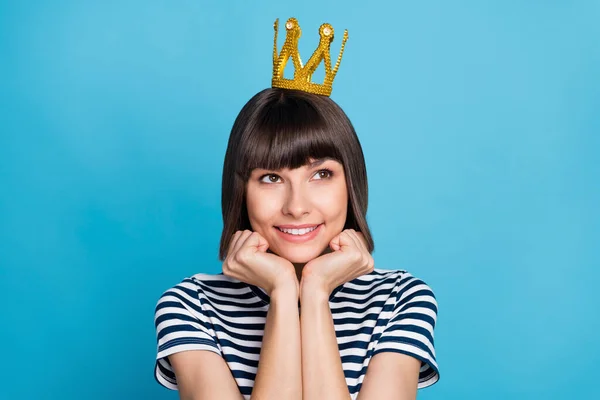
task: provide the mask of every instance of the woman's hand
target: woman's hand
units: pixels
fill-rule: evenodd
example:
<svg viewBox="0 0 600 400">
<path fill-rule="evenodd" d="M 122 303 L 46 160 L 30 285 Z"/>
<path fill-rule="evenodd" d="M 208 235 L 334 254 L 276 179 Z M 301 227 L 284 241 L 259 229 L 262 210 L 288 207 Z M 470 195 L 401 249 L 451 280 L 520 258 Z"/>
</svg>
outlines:
<svg viewBox="0 0 600 400">
<path fill-rule="evenodd" d="M 253 232 L 249 230 L 238 231 L 234 234 L 230 243 L 226 258 L 223 263 L 223 271 L 224 275 L 234 278 L 243 282 L 264 288 L 270 297 L 275 288 L 295 288 L 299 294 L 299 284 L 293 264 L 287 260 L 272 253 L 267 252 L 269 245 L 267 241 L 257 232 Z"/>
<path fill-rule="evenodd" d="M 317 291 L 328 297 L 337 286 L 363 275 L 374 271 L 374 259 L 368 251 L 363 234 L 352 229 L 348 229 L 343 231 L 332 239 L 329 245 L 333 251 L 312 260 L 305 265 L 302 272 L 302 278 L 300 284 L 300 293 L 310 285 L 309 291 L 313 293 Z"/>
</svg>

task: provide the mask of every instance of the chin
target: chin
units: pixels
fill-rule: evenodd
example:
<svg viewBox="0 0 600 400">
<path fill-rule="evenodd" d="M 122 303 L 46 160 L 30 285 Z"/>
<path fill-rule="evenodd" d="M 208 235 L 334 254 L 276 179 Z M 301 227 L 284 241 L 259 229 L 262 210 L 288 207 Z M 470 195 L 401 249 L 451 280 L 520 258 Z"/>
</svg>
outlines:
<svg viewBox="0 0 600 400">
<path fill-rule="evenodd" d="M 300 247 L 296 249 L 284 249 L 278 254 L 282 257 L 293 263 L 306 263 L 320 256 L 323 251 L 318 248 L 308 249 L 304 249 Z"/>
</svg>

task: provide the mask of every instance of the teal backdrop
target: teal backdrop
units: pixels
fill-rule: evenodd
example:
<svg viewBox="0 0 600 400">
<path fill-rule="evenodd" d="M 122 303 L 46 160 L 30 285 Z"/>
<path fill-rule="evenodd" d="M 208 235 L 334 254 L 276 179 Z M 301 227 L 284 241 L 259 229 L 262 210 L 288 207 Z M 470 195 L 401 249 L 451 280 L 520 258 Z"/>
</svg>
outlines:
<svg viewBox="0 0 600 400">
<path fill-rule="evenodd" d="M 0 399 L 145 399 L 177 399 L 177 394 L 159 386 L 153 376 L 155 354 L 154 307 L 162 292 L 192 273 L 221 273 L 217 252 L 221 229 L 220 186 L 222 164 L 231 124 L 245 101 L 271 83 L 273 20 L 297 16 L 303 29 L 300 48 L 306 61 L 317 44 L 319 24 L 330 21 L 337 33 L 331 52 L 337 54 L 343 29 L 349 29 L 349 39 L 332 95 L 354 122 L 367 160 L 370 189 L 368 218 L 376 241 L 375 262 L 379 269 L 406 269 L 427 282 L 435 291 L 440 306 L 435 341 L 442 380 L 419 393 L 419 399 L 599 399 L 600 393 L 595 376 L 599 361 L 600 202 L 600 2 L 596 1 L 292 1 L 59 1 L 10 1 L 0 4 L 0 274 L 1 328 Z"/>
</svg>

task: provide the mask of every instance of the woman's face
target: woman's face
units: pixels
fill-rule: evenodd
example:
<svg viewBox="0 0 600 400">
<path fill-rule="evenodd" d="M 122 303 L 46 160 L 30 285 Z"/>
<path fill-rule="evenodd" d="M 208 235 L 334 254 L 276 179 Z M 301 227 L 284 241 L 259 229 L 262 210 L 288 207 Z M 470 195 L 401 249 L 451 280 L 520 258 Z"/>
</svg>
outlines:
<svg viewBox="0 0 600 400">
<path fill-rule="evenodd" d="M 342 164 L 332 159 L 310 159 L 310 163 L 296 169 L 284 169 L 276 171 L 260 169 L 253 169 L 246 187 L 246 198 L 249 220 L 253 229 L 266 239 L 272 252 L 294 263 L 305 263 L 321 255 L 327 248 L 331 240 L 342 231 L 346 220 L 348 199 L 346 182 Z"/>
</svg>

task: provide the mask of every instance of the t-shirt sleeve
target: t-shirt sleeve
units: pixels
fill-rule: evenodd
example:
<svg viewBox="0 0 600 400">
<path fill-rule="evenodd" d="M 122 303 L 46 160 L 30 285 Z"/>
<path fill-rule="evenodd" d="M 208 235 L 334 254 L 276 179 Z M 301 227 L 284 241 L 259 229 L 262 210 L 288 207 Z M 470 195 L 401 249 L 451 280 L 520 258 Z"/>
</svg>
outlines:
<svg viewBox="0 0 600 400">
<path fill-rule="evenodd" d="M 408 273 L 404 273 L 397 284 L 398 290 L 396 296 L 396 302 L 388 322 L 374 349 L 373 356 L 381 352 L 395 352 L 405 354 L 416 358 L 421 361 L 421 367 L 419 375 L 418 389 L 432 385 L 439 380 L 439 372 L 435 354 L 434 341 L 434 331 L 438 310 L 436 298 L 432 290 L 425 282 L 412 276 Z"/>
<path fill-rule="evenodd" d="M 191 350 L 205 350 L 214 352 L 222 356 L 221 350 L 217 342 L 214 330 L 200 302 L 199 295 L 200 288 L 193 280 L 187 279 L 163 293 L 156 305 L 155 312 L 155 324 L 157 340 L 157 354 L 155 366 L 155 378 L 162 385 L 173 390 L 177 390 L 177 383 L 175 374 L 169 361 L 168 356 L 179 352 Z"/>
</svg>

